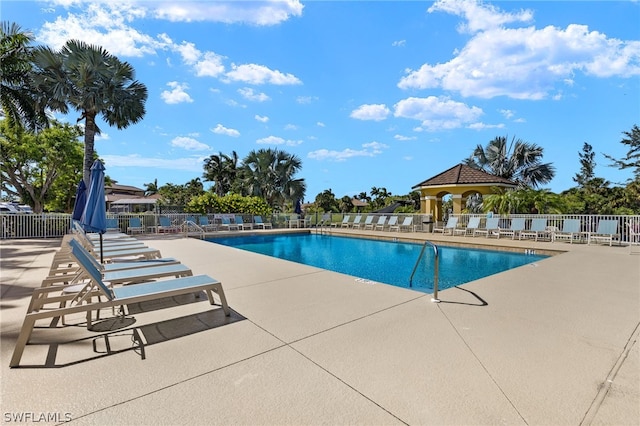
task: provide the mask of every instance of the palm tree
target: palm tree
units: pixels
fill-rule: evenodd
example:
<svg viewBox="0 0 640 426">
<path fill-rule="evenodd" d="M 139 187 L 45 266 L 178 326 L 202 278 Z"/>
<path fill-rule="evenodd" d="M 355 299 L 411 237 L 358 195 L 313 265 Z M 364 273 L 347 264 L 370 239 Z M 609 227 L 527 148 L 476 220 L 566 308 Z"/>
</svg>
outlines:
<svg viewBox="0 0 640 426">
<path fill-rule="evenodd" d="M 145 114 L 145 102 L 147 98 L 147 89 L 145 85 L 134 79 L 135 73 L 133 67 L 128 62 L 122 62 L 102 48 L 76 40 L 68 40 L 59 52 L 43 45 L 34 50 L 34 62 L 35 68 L 34 81 L 37 89 L 48 98 L 48 107 L 66 114 L 70 108 L 79 112 L 80 116 L 77 121 L 85 121 L 83 178 L 88 186 L 90 169 L 94 159 L 94 137 L 101 132 L 96 123 L 96 119 L 99 115 L 108 125 L 123 129 L 141 120 Z"/>
<path fill-rule="evenodd" d="M 484 148 L 479 144 L 471 156 L 463 162 L 468 165 L 475 168 L 516 182 L 521 187 L 535 188 L 552 180 L 555 174 L 555 169 L 551 163 L 542 163 L 543 148 L 514 137 L 509 144 L 506 137 L 496 137 Z"/>
<path fill-rule="evenodd" d="M 237 176 L 238 154 L 233 150 L 230 156 L 226 155 L 221 152 L 217 155 L 215 154 L 206 159 L 205 160 L 203 177 L 205 181 L 214 182 L 214 192 L 220 196 L 224 196 L 230 191 Z"/>
<path fill-rule="evenodd" d="M 16 23 L 2 22 L 0 33 L 0 67 L 1 72 L 0 95 L 0 103 L 2 111 L 10 125 L 22 125 L 30 130 L 35 130 L 48 126 L 48 120 L 42 100 L 34 89 L 30 80 L 32 68 L 33 49 L 30 45 L 34 38 L 30 32 L 24 32 Z"/>
<path fill-rule="evenodd" d="M 201 195 L 205 192 L 204 191 L 203 185 L 199 177 L 192 179 L 185 184 L 184 187 L 186 192 L 190 198 Z"/>
<path fill-rule="evenodd" d="M 522 200 L 517 195 L 517 191 L 509 189 L 494 187 L 492 194 L 486 195 L 483 198 L 482 207 L 485 212 L 491 211 L 500 214 L 505 214 L 516 213 L 521 206 Z"/>
<path fill-rule="evenodd" d="M 156 177 L 153 182 L 144 184 L 145 188 L 145 196 L 155 195 L 158 191 L 158 181 Z"/>
<path fill-rule="evenodd" d="M 296 173 L 301 169 L 301 160 L 296 156 L 277 149 L 262 149 L 248 153 L 243 161 L 241 182 L 248 194 L 261 197 L 276 211 L 283 211 L 285 206 L 286 202 L 294 202 L 299 199 L 303 199 L 306 191 L 306 185 L 303 178 L 295 178 Z"/>
<path fill-rule="evenodd" d="M 338 206 L 338 202 L 336 198 L 334 193 L 332 191 L 330 187 L 329 189 L 325 190 L 317 195 L 314 201 L 316 206 L 321 209 L 325 212 L 331 212 L 339 210 Z"/>
</svg>

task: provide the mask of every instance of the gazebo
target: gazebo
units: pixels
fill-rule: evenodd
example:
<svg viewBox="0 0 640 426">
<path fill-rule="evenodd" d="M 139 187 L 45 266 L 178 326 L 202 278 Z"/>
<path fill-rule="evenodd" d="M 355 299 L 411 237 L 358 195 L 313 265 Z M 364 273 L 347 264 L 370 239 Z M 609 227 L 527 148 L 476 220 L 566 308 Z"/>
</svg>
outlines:
<svg viewBox="0 0 640 426">
<path fill-rule="evenodd" d="M 413 190 L 419 190 L 421 197 L 421 213 L 431 214 L 434 222 L 442 220 L 442 198 L 448 194 L 452 195 L 454 214 L 460 214 L 468 196 L 477 193 L 485 195 L 494 193 L 494 187 L 516 189 L 517 184 L 507 179 L 484 172 L 461 163 L 412 187 Z"/>
</svg>

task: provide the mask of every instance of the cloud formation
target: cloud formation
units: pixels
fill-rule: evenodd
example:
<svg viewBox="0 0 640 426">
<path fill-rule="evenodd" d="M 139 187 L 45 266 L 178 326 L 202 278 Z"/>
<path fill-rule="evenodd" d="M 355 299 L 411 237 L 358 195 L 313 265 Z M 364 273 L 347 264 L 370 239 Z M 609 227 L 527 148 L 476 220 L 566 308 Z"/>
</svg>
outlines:
<svg viewBox="0 0 640 426">
<path fill-rule="evenodd" d="M 224 135 L 234 137 L 238 137 L 240 136 L 240 132 L 238 130 L 234 129 L 227 128 L 221 124 L 217 124 L 217 126 L 216 127 L 211 129 L 212 132 L 216 134 Z"/>
<path fill-rule="evenodd" d="M 389 146 L 375 141 L 368 143 L 362 144 L 362 149 L 355 150 L 350 148 L 345 149 L 341 151 L 324 149 L 317 150 L 309 152 L 307 156 L 309 158 L 324 161 L 322 160 L 341 162 L 354 157 L 372 157 L 380 154 Z"/>
<path fill-rule="evenodd" d="M 209 146 L 196 140 L 196 139 L 189 137 L 175 137 L 171 142 L 171 147 L 181 148 L 190 151 L 203 151 L 210 150 Z"/>
<path fill-rule="evenodd" d="M 571 84 L 573 75 L 580 73 L 594 77 L 603 78 L 615 76 L 628 77 L 640 75 L 640 41 L 626 41 L 614 39 L 596 31 L 590 31 L 586 25 L 572 24 L 563 29 L 551 26 L 539 29 L 533 26 L 514 28 L 507 28 L 506 24 L 528 22 L 534 17 L 530 11 L 524 11 L 514 14 L 504 13 L 494 6 L 485 4 L 479 1 L 441 0 L 429 8 L 429 12 L 441 11 L 461 16 L 466 20 L 458 29 L 470 33 L 471 37 L 465 46 L 449 62 L 434 64 L 426 63 L 416 70 L 408 70 L 397 86 L 402 89 L 440 89 L 458 93 L 465 97 L 474 96 L 487 99 L 502 96 L 518 99 L 537 100 L 557 96 L 558 86 Z"/>
<path fill-rule="evenodd" d="M 194 101 L 189 94 L 185 91 L 188 89 L 188 85 L 185 83 L 180 83 L 173 81 L 166 84 L 172 90 L 166 90 L 161 93 L 161 97 L 167 104 L 190 103 Z"/>
<path fill-rule="evenodd" d="M 350 117 L 355 119 L 362 120 L 367 120 L 380 121 L 385 120 L 390 113 L 390 110 L 383 104 L 366 104 L 360 106 L 351 112 Z"/>
</svg>

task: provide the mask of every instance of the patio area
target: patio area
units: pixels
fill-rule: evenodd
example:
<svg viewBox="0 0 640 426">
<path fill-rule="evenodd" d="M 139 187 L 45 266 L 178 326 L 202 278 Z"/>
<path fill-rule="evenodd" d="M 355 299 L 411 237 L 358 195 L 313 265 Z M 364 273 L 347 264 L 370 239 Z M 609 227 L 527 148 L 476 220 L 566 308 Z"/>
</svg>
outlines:
<svg viewBox="0 0 640 426">
<path fill-rule="evenodd" d="M 129 306 L 129 322 L 104 321 L 105 328 L 87 332 L 82 317 L 67 318 L 67 328 L 36 328 L 18 368 L 9 369 L 9 361 L 31 294 L 45 276 L 61 240 L 14 240 L 1 242 L 0 361 L 1 404 L 4 423 L 58 423 L 69 420 L 73 424 L 230 424 L 265 425 L 336 424 L 441 424 L 515 425 L 582 424 L 637 425 L 640 417 L 640 352 L 637 341 L 640 330 L 640 257 L 625 247 L 461 237 L 416 232 L 409 234 L 366 231 L 373 238 L 398 237 L 482 246 L 507 246 L 512 249 L 563 252 L 545 260 L 439 292 L 440 304 L 432 303 L 430 294 L 355 279 L 349 276 L 177 235 L 150 235 L 138 237 L 148 245 L 187 264 L 195 274 L 207 274 L 221 281 L 233 315 L 225 317 L 219 306 L 210 307 L 205 298 L 177 298 L 154 304 Z M 361 230 L 333 229 L 332 233 L 366 235 Z"/>
</svg>

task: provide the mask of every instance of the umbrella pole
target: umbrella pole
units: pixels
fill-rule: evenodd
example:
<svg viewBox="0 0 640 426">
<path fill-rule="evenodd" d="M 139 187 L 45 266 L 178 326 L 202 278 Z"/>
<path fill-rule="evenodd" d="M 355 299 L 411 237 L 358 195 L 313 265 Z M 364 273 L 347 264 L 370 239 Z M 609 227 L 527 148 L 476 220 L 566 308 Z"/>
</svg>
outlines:
<svg viewBox="0 0 640 426">
<path fill-rule="evenodd" d="M 100 263 L 102 264 L 104 263 L 103 258 L 103 235 L 104 234 L 100 233 Z"/>
</svg>

